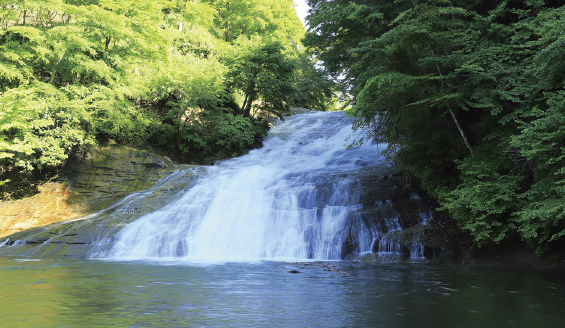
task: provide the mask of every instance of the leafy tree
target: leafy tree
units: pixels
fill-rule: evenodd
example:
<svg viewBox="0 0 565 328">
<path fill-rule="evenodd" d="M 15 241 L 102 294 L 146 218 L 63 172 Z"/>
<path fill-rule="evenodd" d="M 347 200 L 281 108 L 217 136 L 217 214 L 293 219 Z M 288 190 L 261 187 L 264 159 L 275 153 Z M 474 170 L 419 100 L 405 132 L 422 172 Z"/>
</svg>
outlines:
<svg viewBox="0 0 565 328">
<path fill-rule="evenodd" d="M 239 115 L 235 116 L 228 114 L 226 120 L 215 122 L 217 123 L 214 130 L 214 145 L 219 153 L 226 153 L 233 156 L 238 155 L 243 150 L 250 148 L 259 141 L 261 141 L 266 131 L 267 123 L 263 121 L 257 120 Z"/>
<path fill-rule="evenodd" d="M 159 146 L 172 145 L 184 152 L 195 151 L 206 151 L 206 142 L 199 132 L 203 132 L 210 118 L 210 111 L 219 115 L 215 108 L 219 106 L 221 98 L 224 93 L 224 74 L 226 67 L 216 60 L 199 57 L 193 54 L 184 55 L 176 54 L 171 56 L 171 60 L 166 67 L 160 68 L 151 81 L 150 94 L 152 100 L 158 103 L 160 120 L 164 124 L 155 131 L 154 138 Z"/>
<path fill-rule="evenodd" d="M 0 97 L 2 108 L 0 119 L 0 172 L 14 168 L 31 170 L 60 165 L 76 148 L 96 144 L 96 140 L 108 138 L 123 142 L 147 141 L 184 155 L 186 159 L 198 159 L 215 154 L 231 156 L 256 145 L 268 126 L 251 117 L 252 111 L 260 108 L 280 116 L 296 98 L 296 78 L 305 81 L 308 76 L 319 78 L 306 59 L 297 64 L 304 54 L 301 44 L 304 29 L 293 8 L 292 1 L 192 0 L 159 1 L 105 0 L 0 0 Z M 310 88 L 302 98 L 323 102 L 323 97 L 313 96 L 315 89 Z"/>
<path fill-rule="evenodd" d="M 8 8 L 22 18 L 18 21 L 9 21 L 4 23 L 5 27 L 0 33 L 0 43 L 2 58 L 0 69 L 0 88 L 14 87 L 26 81 L 37 79 L 59 86 L 77 83 L 81 84 L 98 83 L 109 85 L 123 82 L 123 77 L 142 62 L 158 60 L 166 46 L 166 42 L 158 28 L 160 6 L 155 2 L 143 2 L 102 0 L 94 4 L 75 6 L 54 0 L 47 2 L 28 2 L 20 6 L 12 5 Z"/>
<path fill-rule="evenodd" d="M 47 166 L 54 166 L 65 160 L 67 156 L 75 147 L 83 145 L 94 145 L 94 140 L 89 132 L 93 127 L 93 119 L 90 115 L 74 105 L 63 92 L 48 84 L 38 82 L 33 85 L 8 90 L 0 95 L 0 101 L 2 108 L 0 112 L 0 161 L 8 162 L 15 166 L 30 170 L 36 168 L 41 169 Z"/>
<path fill-rule="evenodd" d="M 258 36 L 272 40 L 276 40 L 286 45 L 292 44 L 296 46 L 300 45 L 304 32 L 303 26 L 296 13 L 292 0 L 261 0 L 257 1 L 241 0 L 213 0 L 209 2 L 215 7 L 218 12 L 216 21 L 216 25 L 223 33 L 226 41 L 232 43 L 241 36 L 247 37 Z"/>
<path fill-rule="evenodd" d="M 562 200 L 562 136 L 563 78 L 562 30 L 563 8 L 551 2 L 537 1 L 520 2 L 456 1 L 323 1 L 311 0 L 313 10 L 308 18 L 311 27 L 306 43 L 317 50 L 317 54 L 334 76 L 343 76 L 343 82 L 354 97 L 351 115 L 357 117 L 356 125 L 389 144 L 388 152 L 398 163 L 409 168 L 460 224 L 474 235 L 478 243 L 496 242 L 518 236 L 541 253 L 565 234 L 564 208 L 559 205 Z"/>
<path fill-rule="evenodd" d="M 160 41 L 149 44 L 148 38 L 156 38 L 159 32 L 157 25 L 159 8 L 152 3 L 135 4 L 131 2 L 97 1 L 77 1 L 64 3 L 55 0 L 36 2 L 3 2 L 4 17 L 3 28 L 0 32 L 0 45 L 2 60 L 0 66 L 0 96 L 3 100 L 2 125 L 0 129 L 2 165 L 23 167 L 28 170 L 57 165 L 76 147 L 94 143 L 94 136 L 107 136 L 119 140 L 130 141 L 144 135 L 148 123 L 146 117 L 137 111 L 131 99 L 139 92 L 127 77 L 132 75 L 134 66 L 143 61 L 147 63 L 159 57 L 158 53 Z"/>
<path fill-rule="evenodd" d="M 280 42 L 266 41 L 259 38 L 243 39 L 239 38 L 236 44 L 237 48 L 233 56 L 228 59 L 229 71 L 227 75 L 227 90 L 243 92 L 244 100 L 241 109 L 242 116 L 249 117 L 253 108 L 267 111 L 281 117 L 290 110 L 286 100 L 293 96 L 295 90 L 293 86 L 293 73 L 295 68 L 292 62 L 283 53 L 283 47 Z"/>
<path fill-rule="evenodd" d="M 324 67 L 307 52 L 303 52 L 298 57 L 295 71 L 297 92 L 293 102 L 296 105 L 313 110 L 322 111 L 336 109 L 335 101 L 338 90 L 337 84 L 330 78 L 330 74 L 326 71 Z"/>
<path fill-rule="evenodd" d="M 561 23 L 565 17 L 565 6 L 541 11 L 532 21 L 530 25 L 536 37 L 530 42 L 531 46 L 538 49 L 529 66 L 533 81 L 539 82 L 530 88 L 531 95 L 528 103 L 530 110 L 524 111 L 521 116 L 519 133 L 513 135 L 510 143 L 519 153 L 521 162 L 525 171 L 531 174 L 532 185 L 520 196 L 527 202 L 522 208 L 514 214 L 519 227 L 519 231 L 523 238 L 540 251 L 547 250 L 551 242 L 562 240 L 565 233 L 565 155 L 565 79 L 563 74 L 565 69 L 563 44 L 565 28 Z"/>
</svg>

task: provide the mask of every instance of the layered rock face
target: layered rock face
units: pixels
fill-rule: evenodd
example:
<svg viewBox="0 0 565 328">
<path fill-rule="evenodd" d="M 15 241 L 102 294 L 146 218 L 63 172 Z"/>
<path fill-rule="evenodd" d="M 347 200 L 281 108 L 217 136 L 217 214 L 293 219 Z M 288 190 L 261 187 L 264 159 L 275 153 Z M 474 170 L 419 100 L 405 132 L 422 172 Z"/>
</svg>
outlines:
<svg viewBox="0 0 565 328">
<path fill-rule="evenodd" d="M 85 207 L 78 204 L 71 204 L 69 201 L 73 193 L 68 183 L 56 182 L 51 182 L 38 186 L 39 193 L 31 197 L 19 200 L 2 202 L 0 204 L 0 238 L 35 227 L 43 226 L 57 222 L 76 219 L 89 214 Z"/>
<path fill-rule="evenodd" d="M 0 238 L 25 230 L 64 221 L 74 220 L 102 210 L 129 194 L 148 188 L 161 178 L 175 170 L 173 162 L 165 156 L 160 156 L 128 147 L 114 144 L 110 144 L 105 147 L 98 147 L 81 154 L 80 158 L 69 161 L 57 176 L 53 177 L 49 182 L 37 186 L 39 193 L 32 196 L 21 199 L 0 202 Z"/>
</svg>

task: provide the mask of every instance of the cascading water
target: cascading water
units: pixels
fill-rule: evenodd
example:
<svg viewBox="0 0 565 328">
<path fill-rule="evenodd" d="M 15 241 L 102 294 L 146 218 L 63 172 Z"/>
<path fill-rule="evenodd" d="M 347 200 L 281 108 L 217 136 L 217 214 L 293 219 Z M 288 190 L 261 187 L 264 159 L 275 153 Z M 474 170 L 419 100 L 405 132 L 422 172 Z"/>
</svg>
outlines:
<svg viewBox="0 0 565 328">
<path fill-rule="evenodd" d="M 361 206 L 358 182 L 351 175 L 367 167 L 388 166 L 377 144 L 369 142 L 345 151 L 347 141 L 353 134 L 351 122 L 343 113 L 311 113 L 292 116 L 274 128 L 261 149 L 253 150 L 247 155 L 220 163 L 210 168 L 196 185 L 185 191 L 181 198 L 159 210 L 141 217 L 121 230 L 109 249 L 97 248 L 92 256 L 121 259 L 169 258 L 203 261 L 229 261 L 263 259 L 335 260 L 343 257 L 345 244 L 354 242 L 356 253 L 371 252 L 377 237 L 385 231 L 399 229 L 397 216 L 387 215 L 386 225 L 395 227 L 381 227 L 355 214 Z"/>
<path fill-rule="evenodd" d="M 16 234 L 0 242 L 0 255 L 43 257 L 78 257 L 124 259 L 168 259 L 205 262 L 246 261 L 264 259 L 293 260 L 322 260 L 355 259 L 374 261 L 389 261 L 424 258 L 423 233 L 430 231 L 431 213 L 420 198 L 406 188 L 404 178 L 396 176 L 396 170 L 379 151 L 386 147 L 368 141 L 346 150 L 348 143 L 361 137 L 352 131 L 352 120 L 338 112 L 319 112 L 291 116 L 272 129 L 262 148 L 254 150 L 244 156 L 206 167 L 182 167 L 147 190 L 133 194 L 107 209 L 77 221 L 61 223 Z M 441 246 L 427 242 L 434 250 Z"/>
</svg>

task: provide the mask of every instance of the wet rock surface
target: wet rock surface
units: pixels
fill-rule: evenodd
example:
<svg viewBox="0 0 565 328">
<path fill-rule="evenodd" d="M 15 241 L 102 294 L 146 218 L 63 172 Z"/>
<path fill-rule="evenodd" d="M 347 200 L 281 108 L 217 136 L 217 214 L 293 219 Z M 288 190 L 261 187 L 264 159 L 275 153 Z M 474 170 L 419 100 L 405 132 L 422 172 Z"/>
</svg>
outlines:
<svg viewBox="0 0 565 328">
<path fill-rule="evenodd" d="M 29 199 L 0 203 L 6 210 L 2 221 L 6 227 L 8 214 L 13 223 L 10 229 L 3 228 L 2 234 L 10 239 L 0 239 L 7 246 L 17 245 L 19 247 L 1 247 L 0 253 L 4 255 L 19 255 L 38 257 L 87 257 L 95 246 L 99 248 L 105 244 L 111 244 L 114 237 L 121 228 L 144 214 L 152 212 L 179 198 L 182 191 L 206 171 L 206 167 L 198 166 L 176 165 L 167 158 L 120 145 L 110 145 L 89 151 L 67 164 L 58 178 L 63 181 L 47 183 L 41 187 L 44 191 Z M 358 251 L 359 241 L 355 239 L 363 230 L 373 237 L 385 232 L 374 241 L 376 246 L 384 238 L 398 245 L 400 254 L 409 254 L 409 249 L 416 243 L 423 245 L 426 257 L 435 258 L 442 254 L 451 254 L 453 246 L 443 229 L 434 224 L 422 225 L 422 213 L 430 218 L 434 215 L 425 202 L 414 193 L 403 174 L 397 172 L 391 164 L 377 167 L 367 167 L 353 173 L 323 172 L 311 181 L 317 191 L 315 203 L 320 209 L 333 202 L 332 195 L 340 192 L 340 188 L 347 186 L 351 199 L 341 199 L 339 205 L 351 206 L 348 222 L 340 237 L 344 241 L 341 258 L 353 258 Z M 287 175 L 286 179 L 299 181 L 304 177 Z M 397 223 L 391 227 L 391 220 Z"/>
<path fill-rule="evenodd" d="M 203 173 L 202 167 L 183 166 L 149 188 L 139 192 L 135 192 L 123 198 L 118 202 L 98 212 L 73 220 L 55 223 L 41 227 L 34 228 L 11 235 L 5 240 L 6 246 L 19 246 L 17 247 L 0 247 L 0 255 L 12 255 L 36 257 L 59 257 L 82 258 L 87 257 L 92 251 L 95 246 L 102 246 L 106 244 L 110 244 L 117 232 L 125 225 L 140 217 L 141 215 L 152 212 L 166 205 L 170 201 L 177 199 L 183 194 L 178 191 L 194 182 L 196 176 Z"/>
<path fill-rule="evenodd" d="M 74 160 L 69 162 L 64 168 L 62 173 L 68 181 L 70 188 L 73 192 L 69 200 L 69 204 L 81 204 L 87 207 L 90 212 L 95 212 L 106 208 L 125 196 L 149 187 L 161 178 L 175 170 L 175 164 L 167 157 L 158 155 L 142 150 L 138 150 L 130 147 L 113 144 L 109 144 L 105 147 L 94 148 L 82 154 Z"/>
<path fill-rule="evenodd" d="M 16 243 L 31 245 L 20 250 L 18 254 L 43 257 L 50 256 L 84 256 L 94 242 L 105 236 L 116 232 L 125 224 L 145 213 L 164 206 L 165 202 L 157 196 L 165 194 L 173 194 L 190 182 L 191 174 L 187 173 L 178 179 L 186 179 L 186 183 L 161 183 L 154 191 L 154 195 L 135 196 L 136 192 L 147 190 L 163 177 L 169 176 L 176 170 L 187 170 L 191 166 L 178 166 L 166 157 L 116 144 L 109 144 L 104 147 L 97 147 L 84 152 L 66 164 L 59 173 L 49 181 L 38 186 L 38 193 L 30 197 L 0 202 L 0 242 L 10 246 Z M 127 198 L 128 206 L 116 212 L 116 204 L 132 193 L 133 197 Z M 57 247 L 30 247 L 46 243 Z M 3 248 L 4 255 L 10 255 L 9 248 Z"/>
<path fill-rule="evenodd" d="M 73 205 L 68 202 L 73 193 L 67 182 L 56 182 L 48 182 L 38 186 L 38 193 L 32 196 L 23 199 L 0 202 L 0 238 L 6 236 L 35 227 L 47 225 L 56 222 L 74 219 L 81 217 L 88 214 L 88 210 L 82 206 L 78 204 Z"/>
</svg>

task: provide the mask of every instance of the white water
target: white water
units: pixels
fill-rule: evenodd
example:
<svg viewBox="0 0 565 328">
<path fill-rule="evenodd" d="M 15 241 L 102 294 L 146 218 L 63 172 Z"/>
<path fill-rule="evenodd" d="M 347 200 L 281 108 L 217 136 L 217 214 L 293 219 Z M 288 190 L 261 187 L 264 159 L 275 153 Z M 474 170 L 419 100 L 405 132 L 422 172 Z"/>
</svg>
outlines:
<svg viewBox="0 0 565 328">
<path fill-rule="evenodd" d="M 155 212 L 147 214 L 122 229 L 108 253 L 95 255 L 117 259 L 173 258 L 194 261 L 231 261 L 267 259 L 306 260 L 335 260 L 340 258 L 344 241 L 341 232 L 350 212 L 355 209 L 358 196 L 349 190 L 350 184 L 355 183 L 343 173 L 354 172 L 369 164 L 387 165 L 376 144 L 367 143 L 349 150 L 345 149 L 353 133 L 350 120 L 341 113 L 312 113 L 293 116 L 273 128 L 261 149 L 253 150 L 247 155 L 212 166 L 196 185 L 185 191 L 180 199 Z M 370 251 L 375 236 L 367 236 L 367 231 L 359 231 L 360 251 Z"/>
</svg>

